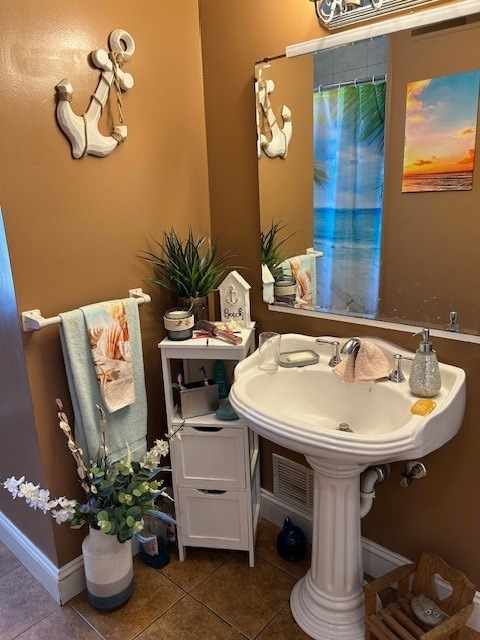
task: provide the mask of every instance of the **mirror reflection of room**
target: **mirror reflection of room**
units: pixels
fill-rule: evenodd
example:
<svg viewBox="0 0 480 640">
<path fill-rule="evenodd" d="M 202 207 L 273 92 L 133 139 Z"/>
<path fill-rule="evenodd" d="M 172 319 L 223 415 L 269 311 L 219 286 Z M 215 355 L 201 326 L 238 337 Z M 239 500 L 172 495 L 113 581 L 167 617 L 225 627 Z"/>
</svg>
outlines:
<svg viewBox="0 0 480 640">
<path fill-rule="evenodd" d="M 385 112 L 388 41 L 384 36 L 316 52 L 313 56 L 313 84 L 309 83 L 309 94 L 312 101 L 313 181 L 308 187 L 313 190 L 312 217 L 308 222 L 311 234 L 303 250 L 299 242 L 299 255 L 289 255 L 282 260 L 276 256 L 278 265 L 262 258 L 263 263 L 267 262 L 275 278 L 275 303 L 338 313 L 360 314 L 373 318 L 377 310 L 379 289 L 383 183 Z M 284 244 L 299 231 L 272 219 L 267 230 L 262 222 L 262 234 L 270 240 L 272 232 L 276 232 L 280 256 Z M 262 64 L 257 71 L 257 76 L 268 75 L 271 64 Z M 284 193 L 277 185 L 273 185 L 265 207 L 276 192 Z M 268 181 L 270 167 L 261 168 Z M 295 136 L 297 132 L 298 109 L 295 113 Z"/>
<path fill-rule="evenodd" d="M 478 14 L 459 19 L 302 55 L 262 63 L 263 75 L 275 79 L 275 90 L 270 97 L 276 114 L 284 104 L 290 109 L 293 131 L 287 157 L 271 159 L 262 154 L 258 161 L 261 227 L 266 230 L 273 220 L 282 222 L 285 235 L 293 234 L 282 247 L 284 259 L 305 255 L 308 249 L 317 252 L 314 275 L 315 292 L 310 304 L 298 297 L 294 306 L 313 311 L 449 329 L 451 314 L 456 313 L 459 332 L 479 334 L 480 309 L 473 308 L 471 294 L 463 273 L 478 271 L 480 257 L 476 249 L 475 230 L 479 179 L 473 163 L 470 190 L 403 192 L 408 86 L 428 84 L 430 79 L 453 78 L 478 71 L 478 63 L 470 53 L 478 46 L 480 27 Z M 351 94 L 375 90 L 376 98 L 362 100 L 364 104 L 375 103 L 379 111 L 365 130 L 363 145 L 347 145 L 347 152 L 336 146 L 340 135 L 327 137 L 325 123 L 340 115 L 347 121 L 354 120 Z M 385 163 L 379 163 L 377 176 L 368 174 L 362 196 L 356 194 L 351 181 L 345 189 L 341 183 L 357 155 L 356 180 L 369 165 L 369 160 L 383 155 Z M 350 209 L 364 211 L 363 224 L 342 223 L 331 211 L 344 209 L 348 193 Z M 462 129 L 470 131 L 470 159 L 474 156 L 477 123 L 474 117 Z M 346 106 L 338 106 L 337 97 L 342 93 L 348 94 Z M 383 95 L 385 108 L 385 128 L 380 126 Z M 458 113 L 463 94 L 451 100 Z M 424 102 L 425 112 L 436 109 L 438 105 Z M 426 166 L 429 155 L 417 160 Z M 328 210 L 327 215 L 319 216 L 319 209 Z M 438 154 L 432 144 L 430 156 Z M 355 63 L 349 69 L 349 54 Z"/>
<path fill-rule="evenodd" d="M 386 37 L 382 36 L 324 51 L 314 54 L 313 112 L 314 176 L 314 198 L 313 219 L 314 249 L 323 252 L 322 259 L 317 261 L 316 278 L 317 287 L 316 304 L 321 310 L 339 313 L 359 313 L 368 317 L 376 316 L 379 291 L 383 188 L 385 115 L 388 42 Z"/>
</svg>

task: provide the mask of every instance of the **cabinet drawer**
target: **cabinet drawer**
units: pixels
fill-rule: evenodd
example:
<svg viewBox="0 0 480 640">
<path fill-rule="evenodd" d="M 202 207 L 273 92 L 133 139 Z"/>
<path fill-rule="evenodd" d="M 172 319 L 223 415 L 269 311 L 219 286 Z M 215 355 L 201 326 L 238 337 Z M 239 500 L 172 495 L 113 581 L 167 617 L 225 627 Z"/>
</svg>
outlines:
<svg viewBox="0 0 480 640">
<path fill-rule="evenodd" d="M 187 485 L 204 489 L 242 489 L 246 487 L 246 476 L 243 439 L 244 435 L 243 429 L 218 427 L 193 427 L 185 426 L 181 431 L 181 439 L 175 439 L 171 442 L 176 483 L 180 485 Z"/>
<path fill-rule="evenodd" d="M 180 542 L 185 545 L 202 546 L 235 549 L 243 549 L 248 547 L 249 541 L 248 531 L 249 532 L 247 496 L 245 492 L 228 491 L 224 492 L 210 492 L 188 488 L 179 488 L 179 504 L 177 505 L 180 525 L 178 532 Z"/>
</svg>

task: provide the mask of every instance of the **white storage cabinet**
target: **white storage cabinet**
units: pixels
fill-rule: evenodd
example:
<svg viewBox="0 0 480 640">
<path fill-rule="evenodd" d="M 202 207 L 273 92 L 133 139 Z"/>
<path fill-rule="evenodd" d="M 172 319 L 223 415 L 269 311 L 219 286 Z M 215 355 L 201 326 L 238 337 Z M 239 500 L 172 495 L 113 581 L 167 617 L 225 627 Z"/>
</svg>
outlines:
<svg viewBox="0 0 480 640">
<path fill-rule="evenodd" d="M 259 515 L 259 495 L 260 491 L 258 437 L 243 420 L 227 421 L 217 419 L 215 413 L 182 419 L 175 403 L 172 382 L 176 382 L 176 373 L 180 361 L 186 383 L 201 380 L 199 369 L 203 365 L 211 378 L 214 360 L 221 360 L 226 364 L 227 372 L 254 350 L 254 329 L 242 329 L 242 344 L 232 345 L 217 339 L 194 338 L 183 341 L 172 341 L 166 338 L 159 343 L 161 353 L 168 429 L 171 435 L 183 424 L 179 437 L 170 440 L 170 449 L 176 518 L 178 523 L 177 534 L 179 558 L 184 561 L 187 546 L 245 550 L 249 552 L 249 565 L 254 566 L 254 548 Z"/>
</svg>

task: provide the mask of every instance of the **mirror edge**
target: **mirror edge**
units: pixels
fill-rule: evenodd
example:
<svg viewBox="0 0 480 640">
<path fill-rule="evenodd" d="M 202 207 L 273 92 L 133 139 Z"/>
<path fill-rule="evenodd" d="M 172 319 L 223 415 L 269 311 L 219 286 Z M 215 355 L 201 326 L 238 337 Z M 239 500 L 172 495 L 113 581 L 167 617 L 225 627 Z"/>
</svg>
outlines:
<svg viewBox="0 0 480 640">
<path fill-rule="evenodd" d="M 343 31 L 339 33 L 331 34 L 315 39 L 291 45 L 286 45 L 285 54 L 287 58 L 294 57 L 307 53 L 312 53 L 327 48 L 348 44 L 357 40 L 361 40 L 436 23 L 451 19 L 478 13 L 479 9 L 478 0 L 461 0 L 453 3 L 445 4 L 427 9 L 423 9 L 370 24 Z"/>
<path fill-rule="evenodd" d="M 368 326 L 407 333 L 411 335 L 417 333 L 421 325 L 416 325 L 406 324 L 385 320 L 376 320 L 354 316 L 349 316 L 332 313 L 313 311 L 285 306 L 269 304 L 267 310 L 276 312 L 324 319 L 326 320 L 351 324 L 357 324 L 361 326 Z M 480 344 L 480 335 L 430 328 L 430 336 L 459 342 Z"/>
</svg>

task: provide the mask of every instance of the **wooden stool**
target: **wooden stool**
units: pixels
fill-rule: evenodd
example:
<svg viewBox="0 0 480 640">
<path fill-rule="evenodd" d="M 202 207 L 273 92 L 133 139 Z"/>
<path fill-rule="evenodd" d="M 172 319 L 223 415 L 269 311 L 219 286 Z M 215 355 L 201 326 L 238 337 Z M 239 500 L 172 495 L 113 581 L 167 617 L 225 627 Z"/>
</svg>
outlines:
<svg viewBox="0 0 480 640">
<path fill-rule="evenodd" d="M 418 563 L 401 566 L 382 577 L 364 586 L 365 600 L 365 640 L 437 640 L 448 638 L 455 640 L 464 640 L 467 621 L 473 609 L 473 600 L 475 593 L 475 587 L 463 573 L 452 568 L 439 557 L 428 552 L 423 552 Z M 430 599 L 448 616 L 436 627 L 426 625 L 415 616 L 411 607 L 412 598 L 421 594 Z M 397 599 L 377 612 L 377 595 L 382 591 L 398 582 Z M 444 599 L 439 598 L 435 582 L 436 573 L 451 584 L 452 593 Z M 414 574 L 411 590 L 409 588 L 410 578 Z"/>
</svg>

